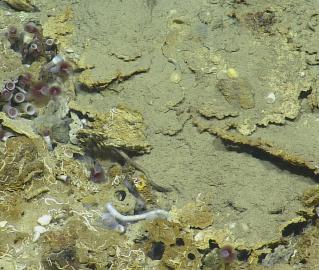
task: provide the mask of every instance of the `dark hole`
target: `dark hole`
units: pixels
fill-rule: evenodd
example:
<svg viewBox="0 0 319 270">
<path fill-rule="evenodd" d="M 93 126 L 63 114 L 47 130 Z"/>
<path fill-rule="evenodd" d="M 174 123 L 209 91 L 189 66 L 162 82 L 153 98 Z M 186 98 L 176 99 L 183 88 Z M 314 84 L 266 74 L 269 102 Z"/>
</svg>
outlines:
<svg viewBox="0 0 319 270">
<path fill-rule="evenodd" d="M 258 263 L 262 263 L 263 259 L 264 260 L 266 256 L 266 254 L 260 254 L 262 255 L 258 256 Z"/>
<path fill-rule="evenodd" d="M 183 239 L 181 238 L 176 238 L 176 245 L 179 246 L 184 246 L 185 244 Z"/>
<path fill-rule="evenodd" d="M 75 260 L 75 251 L 71 249 L 68 249 L 64 250 L 63 258 L 64 257 L 66 261 L 71 262 Z"/>
<path fill-rule="evenodd" d="M 23 210 L 21 213 L 21 216 L 24 216 L 25 214 L 25 212 Z"/>
<path fill-rule="evenodd" d="M 53 141 L 52 146 L 53 150 L 55 147 L 56 149 L 57 143 L 54 143 Z"/>
<path fill-rule="evenodd" d="M 286 227 L 284 229 L 282 232 L 282 236 L 286 237 L 290 235 L 299 235 L 303 230 L 306 226 L 307 224 L 306 220 L 305 222 L 296 223 L 292 223 L 290 224 Z"/>
<path fill-rule="evenodd" d="M 237 259 L 240 261 L 247 261 L 249 257 L 250 253 L 250 251 L 248 250 L 242 250 L 238 251 L 237 255 Z"/>
<path fill-rule="evenodd" d="M 126 197 L 126 192 L 122 190 L 118 190 L 120 191 L 116 191 L 115 194 L 116 198 L 120 201 L 124 201 Z"/>
<path fill-rule="evenodd" d="M 209 242 L 209 248 L 212 250 L 219 247 L 217 243 L 210 239 Z"/>
<path fill-rule="evenodd" d="M 307 262 L 307 260 L 303 258 L 303 259 L 300 260 L 301 265 L 302 264 L 306 264 Z"/>
<path fill-rule="evenodd" d="M 301 91 L 298 97 L 298 99 L 305 99 L 312 93 L 312 89 L 311 88 L 306 91 Z"/>
<path fill-rule="evenodd" d="M 188 259 L 193 260 L 196 258 L 194 254 L 192 253 L 190 253 L 187 255 Z"/>
<path fill-rule="evenodd" d="M 164 243 L 160 241 L 161 242 L 154 242 L 152 243 L 152 247 L 148 255 L 152 260 L 161 260 L 165 250 L 165 245 Z"/>
</svg>

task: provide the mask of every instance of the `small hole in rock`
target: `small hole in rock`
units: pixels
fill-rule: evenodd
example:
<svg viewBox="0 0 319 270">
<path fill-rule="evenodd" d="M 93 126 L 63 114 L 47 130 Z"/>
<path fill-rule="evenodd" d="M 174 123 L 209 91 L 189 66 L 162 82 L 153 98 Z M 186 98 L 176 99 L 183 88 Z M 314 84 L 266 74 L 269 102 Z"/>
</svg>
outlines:
<svg viewBox="0 0 319 270">
<path fill-rule="evenodd" d="M 176 245 L 179 246 L 184 246 L 185 244 L 183 239 L 181 238 L 176 238 Z"/>
<path fill-rule="evenodd" d="M 165 244 L 163 242 L 159 241 L 160 242 L 153 242 L 152 245 L 151 249 L 148 254 L 149 257 L 153 260 L 161 260 L 165 250 Z"/>
<path fill-rule="evenodd" d="M 237 259 L 240 261 L 247 261 L 250 255 L 250 251 L 248 250 L 241 250 L 239 251 L 238 251 L 237 255 Z"/>
<path fill-rule="evenodd" d="M 120 201 L 124 201 L 126 197 L 126 192 L 122 190 L 118 190 L 120 191 L 116 191 L 115 194 L 116 198 Z"/>
<path fill-rule="evenodd" d="M 194 254 L 192 253 L 190 253 L 187 255 L 188 259 L 193 260 L 196 258 Z"/>
<path fill-rule="evenodd" d="M 212 240 L 209 240 L 209 248 L 212 250 L 216 248 L 218 248 L 218 244 Z"/>
</svg>

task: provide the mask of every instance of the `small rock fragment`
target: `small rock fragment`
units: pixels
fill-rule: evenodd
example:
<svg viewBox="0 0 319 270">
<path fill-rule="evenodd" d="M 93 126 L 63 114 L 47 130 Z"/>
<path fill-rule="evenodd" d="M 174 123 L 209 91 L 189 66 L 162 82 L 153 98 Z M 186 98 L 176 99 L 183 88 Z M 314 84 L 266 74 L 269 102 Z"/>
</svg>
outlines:
<svg viewBox="0 0 319 270">
<path fill-rule="evenodd" d="M 250 109 L 255 107 L 255 103 L 254 96 L 252 89 L 252 87 L 248 81 L 248 80 L 241 78 L 231 78 L 233 79 L 227 78 L 229 79 L 221 79 L 218 81 L 216 86 L 220 91 L 223 95 L 229 104 L 234 105 L 238 105 L 243 109 Z"/>
<path fill-rule="evenodd" d="M 38 9 L 37 7 L 32 4 L 30 0 L 4 0 L 4 2 L 5 2 L 14 9 L 18 11 L 24 11 L 28 12 L 37 11 Z"/>
</svg>

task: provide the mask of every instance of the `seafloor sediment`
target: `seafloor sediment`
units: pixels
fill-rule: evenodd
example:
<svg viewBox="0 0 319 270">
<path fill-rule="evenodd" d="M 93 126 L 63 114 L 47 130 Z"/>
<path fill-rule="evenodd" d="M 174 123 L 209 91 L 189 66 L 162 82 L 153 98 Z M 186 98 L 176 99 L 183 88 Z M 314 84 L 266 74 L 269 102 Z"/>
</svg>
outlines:
<svg viewBox="0 0 319 270">
<path fill-rule="evenodd" d="M 315 269 L 317 265 L 319 187 L 318 182 L 318 64 L 317 52 L 318 28 L 318 2 L 237 0 L 230 1 L 208 0 L 203 1 L 111 0 L 78 1 L 7 0 L 0 2 L 0 25 L 3 33 L 0 42 L 0 77 L 1 81 L 0 122 L 1 153 L 0 174 L 0 269 L 195 269 Z"/>
</svg>

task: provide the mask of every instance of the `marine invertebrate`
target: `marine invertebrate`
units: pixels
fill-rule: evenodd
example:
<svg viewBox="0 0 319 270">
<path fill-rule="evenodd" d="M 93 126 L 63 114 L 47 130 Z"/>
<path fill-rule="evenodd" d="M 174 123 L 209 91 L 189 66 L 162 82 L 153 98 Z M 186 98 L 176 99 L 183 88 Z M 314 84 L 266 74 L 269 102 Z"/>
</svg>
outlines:
<svg viewBox="0 0 319 270">
<path fill-rule="evenodd" d="M 48 150 L 51 151 L 53 150 L 53 146 L 51 138 L 51 131 L 48 129 L 46 129 L 42 131 L 42 135 L 44 140 L 48 147 Z"/>
<path fill-rule="evenodd" d="M 5 31 L 5 36 L 8 40 L 10 42 L 11 48 L 15 50 L 18 49 L 19 37 L 19 33 L 17 27 L 13 26 L 9 26 L 7 29 L 6 33 Z"/>
<path fill-rule="evenodd" d="M 90 170 L 90 178 L 93 182 L 98 183 L 100 183 L 106 181 L 105 171 L 104 170 L 99 162 L 95 160 L 95 161 L 92 162 L 92 166 Z"/>
<path fill-rule="evenodd" d="M 229 264 L 235 261 L 237 257 L 237 253 L 235 249 L 230 245 L 225 245 L 220 248 L 219 253 L 220 257 L 224 263 Z"/>
<path fill-rule="evenodd" d="M 20 92 L 19 92 L 15 94 L 14 93 L 13 100 L 15 103 L 21 103 L 25 101 L 25 94 L 24 94 Z"/>
<path fill-rule="evenodd" d="M 32 116 L 36 114 L 36 107 L 32 104 L 28 102 L 26 103 L 22 103 L 19 107 L 20 111 L 30 116 Z"/>
<path fill-rule="evenodd" d="M 13 93 L 12 92 L 7 90 L 8 89 L 4 89 L 1 93 L 1 100 L 6 101 L 12 100 L 10 99 L 13 97 Z"/>
<path fill-rule="evenodd" d="M 4 88 L 9 91 L 13 91 L 14 90 L 16 86 L 14 82 L 12 81 L 8 81 L 7 83 L 6 81 Z"/>
<path fill-rule="evenodd" d="M 65 81 L 71 75 L 73 71 L 72 65 L 68 62 L 64 60 L 61 56 L 57 55 L 51 60 L 46 67 L 47 71 L 53 75 L 60 77 L 61 79 Z"/>
<path fill-rule="evenodd" d="M 72 66 L 69 62 L 65 61 L 64 61 L 60 64 L 59 69 L 59 75 L 62 76 L 68 77 L 73 71 Z"/>
<path fill-rule="evenodd" d="M 48 81 L 55 81 L 53 80 L 63 81 L 67 80 L 70 75 L 72 74 L 73 70 L 72 66 L 69 62 L 65 61 L 64 57 L 59 54 L 57 54 L 53 50 L 52 55 L 55 55 L 54 56 L 51 61 L 50 61 L 42 67 L 40 77 L 45 80 Z M 51 51 L 47 51 L 48 52 L 51 56 Z"/>
<path fill-rule="evenodd" d="M 32 80 L 32 75 L 29 73 L 25 73 L 21 75 L 18 78 L 18 85 L 23 88 L 29 88 L 31 84 Z"/>
<path fill-rule="evenodd" d="M 27 33 L 32 33 L 34 34 L 39 33 L 40 30 L 38 26 L 33 22 L 27 22 L 24 26 L 24 31 L 29 32 Z"/>
<path fill-rule="evenodd" d="M 110 229 L 115 230 L 121 233 L 125 232 L 125 226 L 119 223 L 112 214 L 108 213 L 104 213 L 102 216 L 102 222 L 104 226 Z"/>
<path fill-rule="evenodd" d="M 6 113 L 8 117 L 13 118 L 13 119 L 18 117 L 19 113 L 18 109 L 8 104 L 7 104 L 5 105 L 4 105 L 2 109 L 4 113 L 5 112 Z"/>
<path fill-rule="evenodd" d="M 151 211 L 140 214 L 134 215 L 123 215 L 120 213 L 113 207 L 111 203 L 107 203 L 106 206 L 107 211 L 117 220 L 122 223 L 135 222 L 146 219 L 150 220 L 158 218 L 167 219 L 169 215 L 170 214 L 166 211 L 161 209 L 151 210 Z"/>
<path fill-rule="evenodd" d="M 51 97 L 56 104 L 58 100 L 54 98 L 62 93 L 62 89 L 60 83 L 66 79 L 72 72 L 72 67 L 70 63 L 66 61 L 63 56 L 57 54 L 57 45 L 54 39 L 49 37 L 43 38 L 41 25 L 35 22 L 31 21 L 26 23 L 20 32 L 16 26 L 9 26 L 4 36 L 9 40 L 11 49 L 22 54 L 22 64 L 30 64 L 42 57 L 46 57 L 48 63 L 42 66 L 42 70 L 46 70 L 45 76 L 40 75 L 41 80 L 33 80 L 31 74 L 27 72 L 6 81 L 0 90 L 0 99 L 4 104 L 0 104 L 0 110 L 4 111 L 10 118 L 16 118 L 21 110 L 22 116 L 35 116 L 37 111 L 34 104 L 47 105 Z"/>
<path fill-rule="evenodd" d="M 36 102 L 43 102 L 47 100 L 48 93 L 48 89 L 49 89 L 47 84 L 46 83 L 42 81 L 37 81 L 39 82 L 34 83 L 31 88 L 31 91 L 29 91 L 29 95 L 30 99 L 35 101 Z"/>
<path fill-rule="evenodd" d="M 5 31 L 5 36 L 7 37 L 9 41 L 17 39 L 18 35 L 18 30 L 16 26 L 9 26 L 7 29 L 6 33 Z"/>
<path fill-rule="evenodd" d="M 40 55 L 40 48 L 37 43 L 31 43 L 28 49 L 28 52 L 29 56 L 32 56 L 32 58 L 38 58 Z"/>
<path fill-rule="evenodd" d="M 60 86 L 56 85 L 53 85 L 49 87 L 48 90 L 48 94 L 53 97 L 60 95 L 62 92 L 62 88 Z"/>
<path fill-rule="evenodd" d="M 48 38 L 47 40 L 46 38 L 44 45 L 45 43 L 45 48 L 47 51 L 52 50 L 55 46 L 56 48 L 56 45 L 54 39 L 50 38 Z"/>
<path fill-rule="evenodd" d="M 43 66 L 42 71 L 43 72 L 58 73 L 60 64 L 64 61 L 64 57 L 62 55 L 58 54 L 56 54 L 52 59 L 52 60 L 48 62 L 48 63 Z"/>
<path fill-rule="evenodd" d="M 44 54 L 48 61 L 51 61 L 57 54 L 57 45 L 54 39 L 50 38 L 47 38 L 44 42 Z"/>
</svg>

